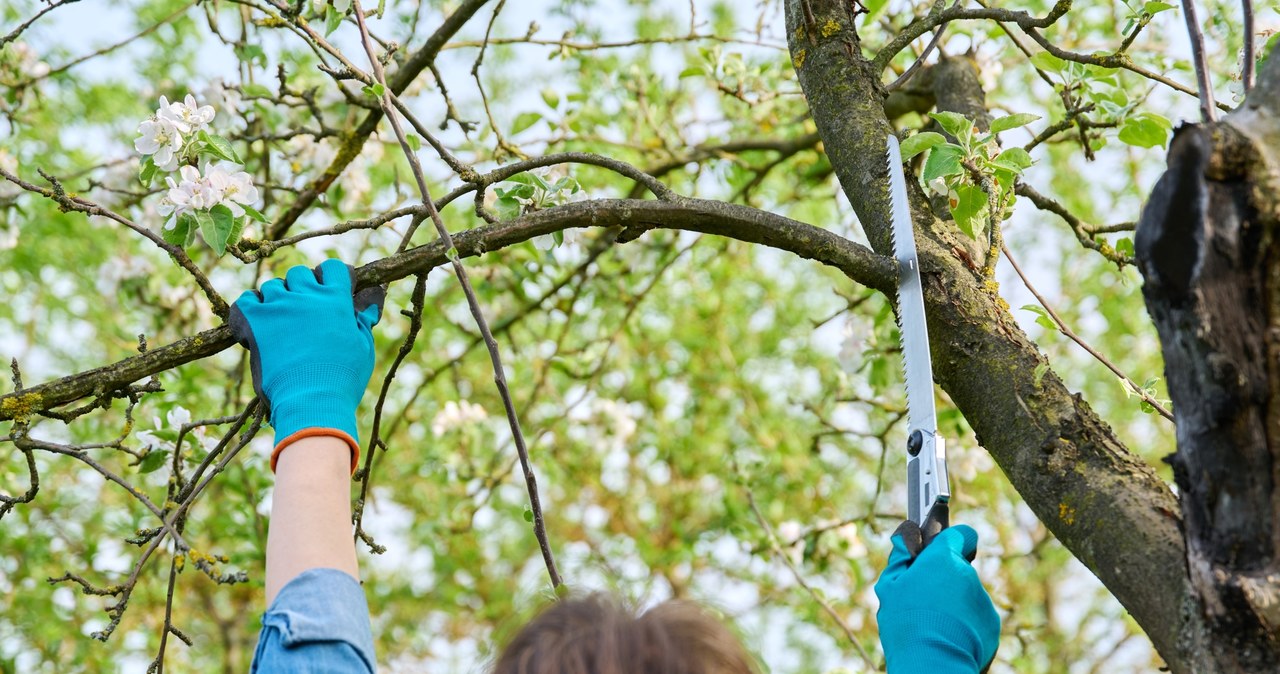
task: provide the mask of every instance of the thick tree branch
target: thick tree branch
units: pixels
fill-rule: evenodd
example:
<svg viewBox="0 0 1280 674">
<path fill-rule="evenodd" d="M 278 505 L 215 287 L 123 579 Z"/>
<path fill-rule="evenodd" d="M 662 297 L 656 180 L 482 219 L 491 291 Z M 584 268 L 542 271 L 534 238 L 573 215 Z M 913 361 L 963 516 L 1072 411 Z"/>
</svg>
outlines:
<svg viewBox="0 0 1280 674">
<path fill-rule="evenodd" d="M 599 200 L 574 203 L 528 214 L 513 220 L 458 233 L 452 237 L 460 257 L 477 256 L 554 232 L 574 228 L 615 227 L 641 231 L 651 229 L 674 229 L 701 232 L 774 247 L 837 268 L 857 283 L 890 293 L 897 282 L 891 261 L 827 230 L 745 206 L 682 197 L 675 201 L 641 200 Z M 218 353 L 234 344 L 229 328 L 221 326 L 115 363 L 0 396 L 0 421 L 25 418 L 88 396 L 114 390 L 154 374 Z M 445 247 L 438 241 L 363 266 L 357 270 L 358 287 L 383 284 L 428 271 L 448 262 Z"/>
</svg>

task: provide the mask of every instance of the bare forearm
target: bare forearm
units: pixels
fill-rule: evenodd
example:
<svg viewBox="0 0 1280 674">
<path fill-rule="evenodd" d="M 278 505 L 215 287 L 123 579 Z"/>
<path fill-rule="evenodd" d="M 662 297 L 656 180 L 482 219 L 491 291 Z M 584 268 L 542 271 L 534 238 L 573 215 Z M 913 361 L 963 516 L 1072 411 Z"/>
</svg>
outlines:
<svg viewBox="0 0 1280 674">
<path fill-rule="evenodd" d="M 272 504 L 272 512 L 267 544 L 266 581 L 267 605 L 271 604 L 280 590 L 293 578 L 310 568 L 335 568 L 358 578 L 358 567 L 351 527 L 350 476 L 351 453 L 348 445 L 338 438 L 321 436 L 299 439 L 280 454 L 276 468 L 276 483 Z"/>
</svg>

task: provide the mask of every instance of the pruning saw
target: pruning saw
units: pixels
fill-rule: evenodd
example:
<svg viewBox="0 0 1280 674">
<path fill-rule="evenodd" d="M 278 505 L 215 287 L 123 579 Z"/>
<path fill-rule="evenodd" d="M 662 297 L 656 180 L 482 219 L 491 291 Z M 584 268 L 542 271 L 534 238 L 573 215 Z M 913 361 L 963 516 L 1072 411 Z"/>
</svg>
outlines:
<svg viewBox="0 0 1280 674">
<path fill-rule="evenodd" d="M 907 470 L 908 500 L 908 518 L 919 525 L 925 546 L 942 530 L 948 527 L 950 491 L 945 459 L 945 444 L 937 429 L 930 350 L 922 289 L 912 221 L 909 208 L 904 171 L 897 137 L 892 133 L 888 136 L 887 152 L 892 210 L 892 238 L 895 257 L 899 264 L 898 313 L 908 414 Z"/>
</svg>

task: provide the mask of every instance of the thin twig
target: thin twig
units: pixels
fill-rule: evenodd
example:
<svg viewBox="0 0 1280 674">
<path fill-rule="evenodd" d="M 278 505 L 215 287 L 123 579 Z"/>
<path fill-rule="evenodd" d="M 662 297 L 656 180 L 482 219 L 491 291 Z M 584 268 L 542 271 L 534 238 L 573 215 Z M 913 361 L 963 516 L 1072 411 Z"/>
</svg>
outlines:
<svg viewBox="0 0 1280 674">
<path fill-rule="evenodd" d="M 64 72 L 93 58 L 104 55 L 127 45 L 135 40 L 146 36 L 184 14 L 200 0 L 192 0 L 160 20 L 156 23 L 125 39 L 74 59 L 64 64 L 53 68 L 39 76 L 31 79 L 30 82 L 42 80 Z"/>
<path fill-rule="evenodd" d="M 1197 79 L 1202 119 L 1203 123 L 1212 123 L 1216 120 L 1215 103 L 1205 50 L 1204 37 L 1198 22 L 1197 13 L 1194 0 L 1183 0 L 1183 12 L 1191 45 L 1192 57 Z"/>
<path fill-rule="evenodd" d="M 771 554 L 782 561 L 798 584 L 817 602 L 842 631 L 867 666 L 875 670 L 875 664 L 858 639 L 853 630 L 834 608 L 814 588 L 810 586 L 789 556 L 779 545 L 774 531 L 757 506 L 752 492 L 748 486 L 745 491 L 751 511 L 758 522 L 765 532 Z"/>
<path fill-rule="evenodd" d="M 498 346 L 491 333 L 465 269 L 458 256 L 451 236 L 435 208 L 418 159 L 410 147 L 388 94 L 385 74 L 373 48 L 359 0 L 354 0 L 353 4 L 363 43 L 377 81 L 384 86 L 383 95 L 379 97 L 384 113 L 389 121 L 413 172 L 418 188 L 442 243 L 450 254 L 453 269 L 464 291 L 473 317 L 485 340 L 493 367 L 495 383 L 501 396 L 523 470 L 530 499 L 535 533 L 553 586 L 558 587 L 561 581 L 546 534 L 536 480 L 529 461 L 528 452 L 506 381 Z"/>
<path fill-rule="evenodd" d="M 1255 36 L 1254 14 L 1252 0 L 1242 0 L 1243 27 L 1243 42 L 1244 60 L 1242 72 L 1242 79 L 1243 93 L 1247 94 L 1253 88 L 1256 71 Z"/>
<path fill-rule="evenodd" d="M 1071 330 L 1057 313 L 1037 291 L 1011 254 L 1007 247 L 1002 244 L 1001 248 L 1006 258 L 1010 263 L 1027 288 L 1045 310 L 1060 332 L 1076 343 L 1111 371 L 1125 383 L 1128 388 L 1168 421 L 1173 422 L 1174 418 L 1171 412 L 1164 407 L 1161 402 L 1152 397 L 1102 354 L 1096 350 Z"/>
<path fill-rule="evenodd" d="M 61 2 L 51 2 L 43 9 L 30 19 L 16 27 L 15 29 L 0 39 L 0 47 L 16 39 L 29 27 L 36 21 L 49 12 L 65 5 L 74 3 L 80 0 L 64 0 Z"/>
<path fill-rule="evenodd" d="M 907 82 L 914 73 L 924 62 L 939 43 L 942 36 L 948 24 L 943 21 L 938 27 L 932 38 L 925 48 L 912 64 L 897 78 L 885 87 L 886 92 L 892 92 Z M 960 0 L 955 0 L 952 6 L 953 8 L 959 5 Z"/>
</svg>

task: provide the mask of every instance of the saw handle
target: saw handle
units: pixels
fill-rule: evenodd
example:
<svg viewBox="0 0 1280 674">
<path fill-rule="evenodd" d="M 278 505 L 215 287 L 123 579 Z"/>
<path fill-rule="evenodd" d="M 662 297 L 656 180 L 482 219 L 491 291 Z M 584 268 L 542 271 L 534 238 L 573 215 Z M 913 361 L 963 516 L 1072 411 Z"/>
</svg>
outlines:
<svg viewBox="0 0 1280 674">
<path fill-rule="evenodd" d="M 928 546 L 931 541 L 943 530 L 949 527 L 949 503 L 942 501 L 937 501 L 929 510 L 921 526 L 922 544 L 921 549 Z"/>
</svg>

